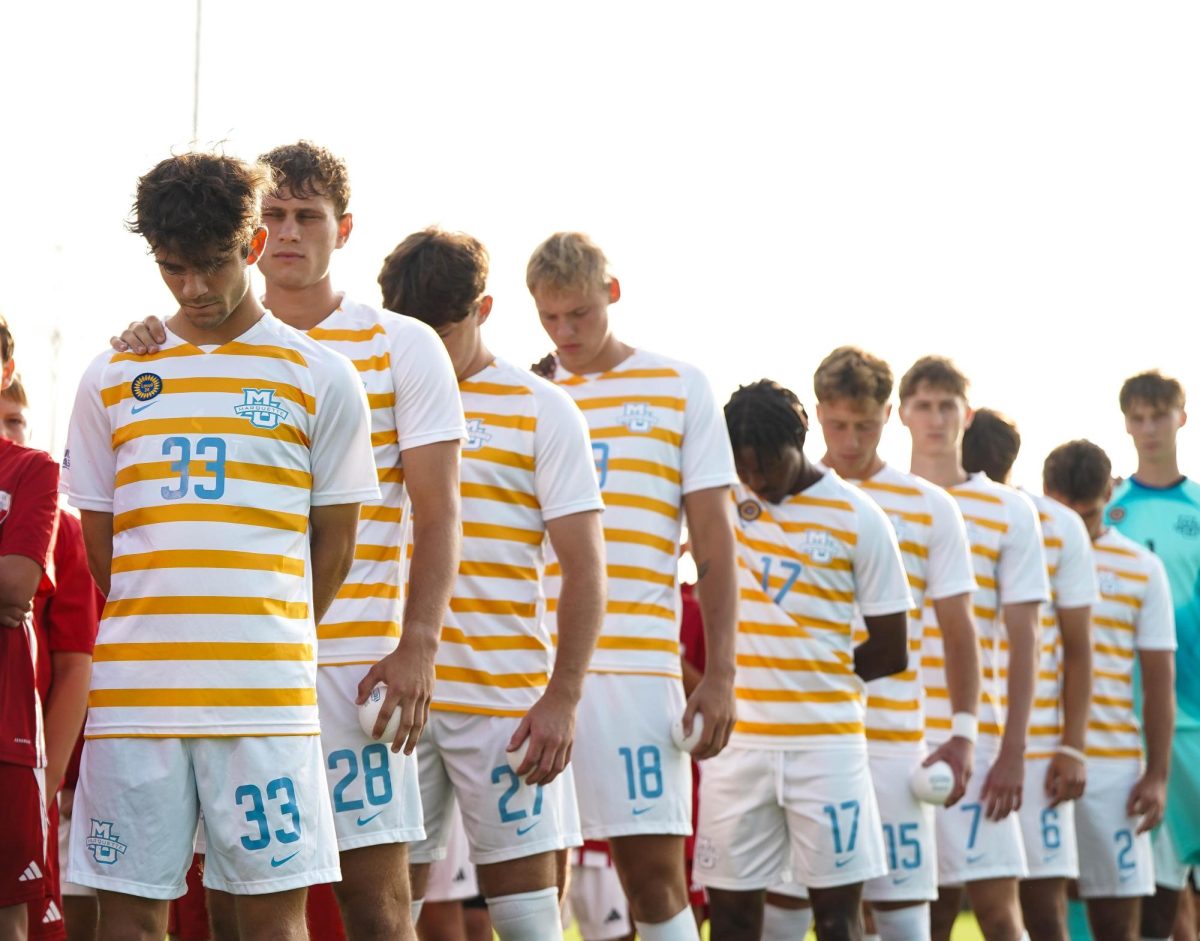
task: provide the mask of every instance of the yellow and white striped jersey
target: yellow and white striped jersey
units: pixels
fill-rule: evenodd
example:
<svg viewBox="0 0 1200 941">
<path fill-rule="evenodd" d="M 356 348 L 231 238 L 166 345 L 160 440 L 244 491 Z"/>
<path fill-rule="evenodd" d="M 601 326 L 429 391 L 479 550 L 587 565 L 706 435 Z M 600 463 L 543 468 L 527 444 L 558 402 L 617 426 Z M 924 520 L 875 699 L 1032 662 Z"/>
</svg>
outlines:
<svg viewBox="0 0 1200 941">
<path fill-rule="evenodd" d="M 522 716 L 545 690 L 552 662 L 552 640 L 543 619 L 543 550 L 547 521 L 578 513 L 603 511 L 586 423 L 569 396 L 551 383 L 499 358 L 459 385 L 469 430 L 461 468 L 463 539 L 459 572 L 435 660 L 437 678 L 432 708 L 492 715 Z"/>
<path fill-rule="evenodd" d="M 1133 670 L 1138 650 L 1176 650 L 1174 609 L 1165 569 L 1155 554 L 1111 528 L 1092 543 L 1101 599 L 1092 614 L 1093 690 L 1088 726 L 1086 753 L 1090 759 L 1139 759 L 1143 756 L 1140 728 L 1133 701 Z"/>
<path fill-rule="evenodd" d="M 827 471 L 815 484 L 777 504 L 763 503 L 743 484 L 734 489 L 738 518 L 739 613 L 736 674 L 737 720 L 732 738 L 743 747 L 790 749 L 806 747 L 865 747 L 865 684 L 854 671 L 852 623 L 856 610 L 869 617 L 911 610 L 912 600 L 895 533 L 881 509 L 856 488 Z"/>
<path fill-rule="evenodd" d="M 90 737 L 316 734 L 315 649 L 309 543 L 309 507 L 355 503 L 378 498 L 365 395 L 350 362 L 266 314 L 237 339 L 206 351 L 169 332 L 159 353 L 145 356 L 107 352 L 92 362 L 80 383 L 70 428 L 63 487 L 74 507 L 113 515 L 112 578 L 96 644 L 86 733 Z"/>
<path fill-rule="evenodd" d="M 1052 601 L 1042 606 L 1037 679 L 1027 741 L 1026 757 L 1031 759 L 1050 758 L 1061 743 L 1062 731 L 1062 710 L 1061 701 L 1063 649 L 1057 614 L 1058 610 L 1094 606 L 1098 600 L 1095 564 L 1087 530 L 1079 516 L 1069 508 L 1046 496 L 1029 494 L 1039 513 Z"/>
<path fill-rule="evenodd" d="M 979 717 L 980 742 L 996 748 L 1003 731 L 1004 713 L 1000 698 L 1008 682 L 1001 644 L 1005 630 L 1000 609 L 1003 605 L 1048 600 L 1049 592 L 1038 514 L 1029 498 L 1015 489 L 994 482 L 979 472 L 960 485 L 946 489 L 960 507 L 966 526 L 976 578 L 972 609 L 979 639 L 982 677 Z M 948 737 L 952 713 L 945 690 L 943 648 L 932 604 L 924 606 L 925 625 L 922 660 L 923 681 L 926 688 L 926 716 L 927 738 L 938 743 Z"/>
<path fill-rule="evenodd" d="M 576 401 L 589 426 L 595 466 L 605 505 L 604 526 L 607 558 L 608 600 L 604 626 L 591 665 L 594 672 L 680 676 L 678 561 L 684 495 L 700 490 L 729 487 L 737 480 L 723 414 L 715 403 L 707 378 L 695 367 L 638 349 L 614 369 L 598 374 L 576 375 L 559 368 L 554 380 Z M 558 596 L 558 566 L 552 562 L 547 568 L 548 611 L 553 618 Z"/>
<path fill-rule="evenodd" d="M 318 660 L 323 665 L 375 662 L 393 650 L 399 638 L 402 611 L 401 576 L 402 519 L 407 501 L 400 452 L 425 445 L 464 439 L 464 422 L 457 394 L 457 380 L 443 343 L 433 330 L 417 320 L 343 298 L 339 307 L 307 335 L 351 360 L 358 372 L 371 410 L 371 440 L 382 498 L 362 506 L 354 559 L 349 574 L 318 627 Z"/>
<path fill-rule="evenodd" d="M 869 479 L 852 481 L 882 508 L 895 530 L 913 601 L 909 619 L 909 668 L 898 674 L 867 683 L 866 735 L 872 752 L 898 747 L 921 747 L 925 737 L 924 699 L 920 669 L 924 624 L 922 613 L 925 603 L 973 592 L 975 581 L 963 518 L 957 504 L 944 490 L 917 476 L 886 465 Z M 866 627 L 860 616 L 855 618 L 855 643 L 866 639 Z M 938 693 L 947 696 L 943 680 Z"/>
</svg>

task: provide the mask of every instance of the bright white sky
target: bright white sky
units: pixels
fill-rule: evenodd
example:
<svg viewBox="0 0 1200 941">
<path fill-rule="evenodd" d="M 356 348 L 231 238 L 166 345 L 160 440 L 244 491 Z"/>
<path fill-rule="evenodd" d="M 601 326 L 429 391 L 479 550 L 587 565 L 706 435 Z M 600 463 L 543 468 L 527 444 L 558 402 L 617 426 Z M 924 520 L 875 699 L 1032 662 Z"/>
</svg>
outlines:
<svg viewBox="0 0 1200 941">
<path fill-rule="evenodd" d="M 1200 397 L 1197 260 L 1200 256 L 1200 8 L 1191 3 L 855 3 L 553 2 L 403 3 L 204 0 L 198 139 L 244 156 L 305 136 L 345 156 L 353 181 L 354 237 L 335 262 L 337 287 L 374 302 L 381 258 L 407 233 L 430 223 L 470 231 L 492 250 L 492 349 L 524 363 L 547 350 L 522 278 L 528 253 L 546 234 L 565 227 L 589 232 L 606 248 L 625 291 L 613 317 L 621 338 L 705 367 L 721 401 L 739 384 L 769 375 L 811 400 L 812 369 L 833 346 L 855 342 L 887 357 L 899 375 L 921 353 L 948 353 L 974 378 L 974 404 L 1000 408 L 1017 419 L 1026 442 L 1016 477 L 1036 485 L 1044 453 L 1069 437 L 1089 436 L 1109 449 L 1120 473 L 1133 467 L 1115 396 L 1124 376 L 1154 365 L 1178 376 Z M 34 400 L 34 444 L 60 452 L 77 379 L 86 363 L 128 320 L 173 309 L 140 240 L 122 230 L 137 176 L 191 138 L 194 6 L 190 0 L 129 0 L 108 4 L 43 1 L 0 6 L 0 85 L 4 90 L 6 221 L 0 228 L 0 303 L 18 338 L 18 360 Z M 1181 439 L 1183 468 L 1200 474 L 1200 433 L 1189 427 Z M 895 423 L 885 437 L 885 458 L 907 466 L 907 435 Z M 49 341 L 54 328 L 64 337 L 56 366 Z"/>
</svg>

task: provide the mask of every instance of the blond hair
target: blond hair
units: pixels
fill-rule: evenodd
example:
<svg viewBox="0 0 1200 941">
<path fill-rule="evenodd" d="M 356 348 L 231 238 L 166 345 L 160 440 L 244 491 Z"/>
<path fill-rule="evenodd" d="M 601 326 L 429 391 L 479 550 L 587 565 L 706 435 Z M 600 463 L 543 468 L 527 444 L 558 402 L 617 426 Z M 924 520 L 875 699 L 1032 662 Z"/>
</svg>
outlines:
<svg viewBox="0 0 1200 941">
<path fill-rule="evenodd" d="M 560 289 L 580 288 L 587 289 L 606 286 L 611 280 L 607 259 L 603 251 L 586 234 L 575 232 L 558 232 L 549 237 L 535 249 L 527 265 L 526 282 L 530 292 L 542 286 Z"/>
<path fill-rule="evenodd" d="M 843 346 L 834 350 L 823 360 L 814 374 L 814 390 L 818 403 L 843 399 L 855 401 L 870 400 L 882 406 L 890 399 L 893 386 L 893 374 L 887 362 L 857 347 Z"/>
<path fill-rule="evenodd" d="M 899 384 L 899 397 L 902 403 L 917 392 L 920 385 L 925 384 L 936 390 L 943 391 L 967 400 L 969 391 L 969 382 L 967 378 L 951 359 L 943 356 L 931 355 L 919 358 L 902 377 Z"/>
</svg>

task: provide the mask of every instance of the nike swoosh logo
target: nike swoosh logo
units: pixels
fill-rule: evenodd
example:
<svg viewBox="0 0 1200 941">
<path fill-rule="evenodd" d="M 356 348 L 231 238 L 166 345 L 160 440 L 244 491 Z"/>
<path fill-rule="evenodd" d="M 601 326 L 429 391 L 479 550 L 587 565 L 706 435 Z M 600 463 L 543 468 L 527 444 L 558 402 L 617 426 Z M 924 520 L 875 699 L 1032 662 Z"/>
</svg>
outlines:
<svg viewBox="0 0 1200 941">
<path fill-rule="evenodd" d="M 852 857 L 842 860 L 835 860 L 835 867 L 840 869 L 850 863 L 854 859 Z"/>
<path fill-rule="evenodd" d="M 642 808 L 633 808 L 632 811 L 633 815 L 638 816 L 643 814 L 653 809 L 653 806 L 650 806 Z"/>
<path fill-rule="evenodd" d="M 299 854 L 299 850 L 281 859 L 272 858 L 270 863 L 273 868 L 276 868 L 283 865 Z"/>
<path fill-rule="evenodd" d="M 153 405 L 157 404 L 157 401 L 151 401 L 139 406 L 135 406 L 131 407 L 131 414 L 136 414 L 152 406 Z"/>
<path fill-rule="evenodd" d="M 893 877 L 891 881 L 895 885 L 900 885 L 905 883 L 911 879 L 911 876 L 906 876 L 902 877 Z"/>
<path fill-rule="evenodd" d="M 982 853 L 977 855 L 969 855 L 965 858 L 968 865 L 973 864 L 978 862 L 983 859 L 986 854 Z"/>
<path fill-rule="evenodd" d="M 521 836 L 527 833 L 536 827 L 541 821 L 535 821 L 535 822 L 525 827 L 518 827 L 516 831 L 517 835 Z"/>
<path fill-rule="evenodd" d="M 1057 858 L 1058 853 L 1051 853 L 1053 854 L 1043 855 L 1043 862 L 1046 863 L 1050 862 Z"/>
<path fill-rule="evenodd" d="M 364 826 L 379 816 L 383 812 L 378 812 L 366 818 L 359 817 L 356 822 L 359 827 Z"/>
</svg>

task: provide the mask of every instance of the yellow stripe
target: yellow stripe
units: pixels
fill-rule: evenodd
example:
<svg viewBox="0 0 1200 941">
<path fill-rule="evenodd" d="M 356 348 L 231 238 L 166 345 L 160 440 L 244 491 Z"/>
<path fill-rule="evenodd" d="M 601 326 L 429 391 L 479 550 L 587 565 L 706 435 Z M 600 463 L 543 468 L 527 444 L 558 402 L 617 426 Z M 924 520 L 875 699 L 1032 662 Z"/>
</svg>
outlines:
<svg viewBox="0 0 1200 941">
<path fill-rule="evenodd" d="M 440 702 L 431 702 L 429 707 L 431 711 L 441 711 L 459 713 L 484 715 L 502 717 L 512 717 L 517 718 L 524 717 L 528 710 L 523 708 L 517 709 L 500 709 Z"/>
<path fill-rule="evenodd" d="M 334 329 L 317 326 L 308 330 L 307 335 L 314 340 L 323 341 L 356 342 L 366 341 L 372 337 L 386 334 L 385 328 L 380 324 L 375 324 L 368 328 L 352 329 Z"/>
<path fill-rule="evenodd" d="M 755 551 L 776 555 L 807 563 L 809 559 L 789 546 L 771 541 L 751 538 L 743 533 L 740 527 L 734 532 L 738 542 Z"/>
<path fill-rule="evenodd" d="M 904 541 L 899 543 L 899 547 L 902 552 L 908 553 L 922 559 L 928 558 L 928 551 L 926 547 L 917 543 L 910 541 Z"/>
<path fill-rule="evenodd" d="M 360 511 L 360 520 L 394 523 L 401 523 L 403 510 L 398 507 L 394 507 L 379 505 L 363 505 Z"/>
<path fill-rule="evenodd" d="M 355 559 L 383 562 L 400 561 L 400 550 L 398 546 L 391 546 L 373 545 L 360 543 L 356 545 L 354 555 Z"/>
<path fill-rule="evenodd" d="M 685 400 L 681 398 L 665 396 L 624 395 L 620 396 L 602 396 L 577 399 L 577 406 L 582 410 L 618 407 L 628 404 L 644 404 L 648 406 L 679 411 L 685 410 Z"/>
<path fill-rule="evenodd" d="M 654 617 L 674 621 L 676 616 L 674 611 L 666 607 L 654 604 L 608 600 L 606 607 L 606 613 L 614 615 L 626 615 Z"/>
<path fill-rule="evenodd" d="M 625 471 L 645 474 L 660 477 L 676 484 L 680 484 L 682 480 L 681 472 L 675 468 L 650 461 L 632 458 L 613 458 L 607 462 L 607 470 L 611 473 L 619 471 Z"/>
<path fill-rule="evenodd" d="M 476 651 L 520 650 L 545 651 L 548 649 L 538 638 L 526 635 L 506 635 L 476 636 L 467 634 L 461 630 L 450 626 L 443 626 L 441 633 L 441 642 L 461 644 L 467 646 Z"/>
<path fill-rule="evenodd" d="M 616 635 L 603 635 L 597 640 L 596 649 L 615 650 L 661 651 L 678 656 L 680 652 L 680 647 L 677 641 L 669 639 L 637 637 Z"/>
<path fill-rule="evenodd" d="M 325 640 L 367 637 L 400 637 L 400 628 L 398 623 L 393 621 L 357 621 L 355 622 L 323 623 L 318 625 L 317 632 L 318 640 Z"/>
<path fill-rule="evenodd" d="M 973 490 L 956 487 L 947 488 L 949 493 L 956 498 L 968 499 L 995 505 L 1003 505 L 1003 500 L 996 495 L 981 493 Z"/>
<path fill-rule="evenodd" d="M 971 549 L 972 554 L 980 556 L 994 562 L 999 561 L 999 552 L 988 547 L 974 544 L 972 544 Z"/>
<path fill-rule="evenodd" d="M 379 483 L 404 484 L 404 470 L 399 467 L 377 467 L 377 479 Z"/>
<path fill-rule="evenodd" d="M 275 661 L 308 661 L 313 659 L 313 647 L 307 644 L 219 642 L 166 642 L 162 643 L 125 643 L 96 645 L 93 659 L 98 662 L 184 660 Z"/>
<path fill-rule="evenodd" d="M 1101 596 L 1104 600 L 1127 605 L 1139 609 L 1141 608 L 1142 604 L 1141 600 L 1131 595 L 1124 595 L 1112 594 L 1101 592 Z"/>
<path fill-rule="evenodd" d="M 104 607 L 103 618 L 149 615 L 239 615 L 272 617 L 301 620 L 308 617 L 308 604 L 304 602 L 287 602 L 276 599 L 210 596 L 151 596 L 138 598 L 108 600 Z"/>
<path fill-rule="evenodd" d="M 457 682 L 508 689 L 544 687 L 548 682 L 548 676 L 545 672 L 524 674 L 519 673 L 507 674 L 493 674 L 485 671 L 440 665 L 435 666 L 436 679 L 448 682 Z"/>
<path fill-rule="evenodd" d="M 679 508 L 674 504 L 638 495 L 607 492 L 603 492 L 602 497 L 606 507 L 611 506 L 627 507 L 647 510 L 667 517 L 673 520 L 679 517 Z"/>
<path fill-rule="evenodd" d="M 590 376 L 571 376 L 560 381 L 559 385 L 570 386 L 582 385 L 590 381 L 600 381 L 625 379 L 678 378 L 679 374 L 675 370 L 668 368 L 642 368 L 622 370 L 617 369 L 604 372 L 598 375 Z"/>
<path fill-rule="evenodd" d="M 462 498 L 473 498 L 490 500 L 533 508 L 539 508 L 540 504 L 534 495 L 521 491 L 486 484 L 463 482 L 460 488 Z"/>
<path fill-rule="evenodd" d="M 533 456 L 503 449 L 488 447 L 482 447 L 477 449 L 463 451 L 463 459 L 478 460 L 513 467 L 530 472 L 534 470 L 535 465 Z"/>
<path fill-rule="evenodd" d="M 742 633 L 766 636 L 793 637 L 809 637 L 808 629 L 830 630 L 843 635 L 851 633 L 851 628 L 849 624 L 837 624 L 833 622 L 825 622 L 798 616 L 791 616 L 794 624 L 778 624 L 769 622 L 739 621 L 737 630 Z"/>
<path fill-rule="evenodd" d="M 227 461 L 223 467 L 226 478 L 288 486 L 309 491 L 312 487 L 312 476 L 308 472 L 294 469 L 232 461 Z M 173 462 L 163 461 L 131 464 L 121 468 L 115 476 L 115 486 L 119 487 L 141 481 L 179 478 L 180 474 Z M 198 460 L 189 462 L 188 473 L 194 478 L 213 480 L 215 476 L 208 466 L 210 462 Z"/>
<path fill-rule="evenodd" d="M 537 606 L 533 603 L 525 603 L 503 600 L 468 598 L 452 598 L 449 606 L 451 611 L 458 613 L 477 613 L 505 615 L 527 618 L 533 618 L 537 612 Z"/>
<path fill-rule="evenodd" d="M 1095 643 L 1093 646 L 1093 652 L 1115 656 L 1124 659 L 1133 660 L 1135 655 L 1133 651 L 1125 648 L 1112 646 L 1107 644 Z"/>
<path fill-rule="evenodd" d="M 158 688 L 154 689 L 94 689 L 89 693 L 88 702 L 90 708 L 121 707 L 287 707 L 311 706 L 316 704 L 316 690 L 311 688 Z"/>
<path fill-rule="evenodd" d="M 857 535 L 849 531 L 836 529 L 819 523 L 799 522 L 781 522 L 777 524 L 782 531 L 787 533 L 817 531 L 829 533 L 847 545 L 853 546 L 857 544 Z"/>
<path fill-rule="evenodd" d="M 1129 749 L 1115 748 L 1102 748 L 1086 747 L 1085 752 L 1088 757 L 1105 758 L 1118 758 L 1122 759 L 1141 758 L 1142 754 L 1140 748 Z"/>
<path fill-rule="evenodd" d="M 530 395 L 530 391 L 528 387 L 485 382 L 466 381 L 459 383 L 460 393 L 476 393 L 488 395 Z"/>
<path fill-rule="evenodd" d="M 1092 620 L 1094 625 L 1124 631 L 1135 631 L 1135 626 L 1133 623 L 1116 619 L 1098 616 L 1093 616 Z"/>
<path fill-rule="evenodd" d="M 1093 549 L 1097 552 L 1103 552 L 1130 558 L 1138 558 L 1137 552 L 1120 547 L 1097 544 L 1093 544 Z"/>
<path fill-rule="evenodd" d="M 245 435 L 276 440 L 309 448 L 308 436 L 292 424 L 281 423 L 272 429 L 257 428 L 248 419 L 236 418 L 187 416 L 178 418 L 145 419 L 128 423 L 117 428 L 110 437 L 113 450 L 139 437 L 157 435 Z"/>
<path fill-rule="evenodd" d="M 919 703 L 916 699 L 906 700 L 900 700 L 873 696 L 869 696 L 867 706 L 871 709 L 880 709 L 892 711 L 911 712 L 919 711 Z"/>
<path fill-rule="evenodd" d="M 229 550 L 161 550 L 154 552 L 114 556 L 111 568 L 112 573 L 173 568 L 218 568 L 269 571 L 300 577 L 304 575 L 305 560 L 285 556 Z"/>
<path fill-rule="evenodd" d="M 1009 530 L 1007 524 L 988 519 L 967 514 L 964 514 L 964 521 L 972 523 L 982 528 L 987 529 L 1004 534 Z"/>
<path fill-rule="evenodd" d="M 924 739 L 924 732 L 920 730 L 883 730 L 866 728 L 866 739 L 873 741 L 883 741 L 916 742 Z"/>
<path fill-rule="evenodd" d="M 251 507 L 196 503 L 145 507 L 118 514 L 114 517 L 113 526 L 114 535 L 137 527 L 164 523 L 187 522 L 210 522 L 250 526 L 304 533 L 308 530 L 308 518 L 302 515 Z"/>
<path fill-rule="evenodd" d="M 526 415 L 515 415 L 491 413 L 472 411 L 466 411 L 464 415 L 465 419 L 477 419 L 490 426 L 508 428 L 526 432 L 535 432 L 537 423 L 535 417 Z"/>
<path fill-rule="evenodd" d="M 865 490 L 874 490 L 912 497 L 920 497 L 923 493 L 918 489 L 905 486 L 885 483 L 872 480 L 864 480 L 857 482 L 859 487 Z"/>
<path fill-rule="evenodd" d="M 360 359 L 351 359 L 352 362 L 358 372 L 386 370 L 390 368 L 390 355 L 386 352 L 382 354 Z"/>
<path fill-rule="evenodd" d="M 541 532 L 499 525 L 473 522 L 463 522 L 463 536 L 470 538 L 500 539 L 532 545 L 538 545 L 542 542 L 543 536 Z"/>
<path fill-rule="evenodd" d="M 394 444 L 398 444 L 398 432 L 393 429 L 383 431 L 373 432 L 370 437 L 370 443 L 373 448 L 379 448 Z"/>
<path fill-rule="evenodd" d="M 390 409 L 394 409 L 396 402 L 395 394 L 391 392 L 385 393 L 368 393 L 367 397 L 370 410 Z"/>
<path fill-rule="evenodd" d="M 339 589 L 335 597 L 340 600 L 347 599 L 381 598 L 388 599 L 395 599 L 400 597 L 400 591 L 398 583 L 344 583 Z"/>
<path fill-rule="evenodd" d="M 266 345 L 253 345 L 232 341 L 219 347 L 210 354 L 206 354 L 203 350 L 189 344 L 162 350 L 154 354 L 137 355 L 130 353 L 115 354 L 109 362 L 115 363 L 124 361 L 149 362 L 165 359 L 204 355 L 238 355 L 283 360 L 306 366 L 306 361 L 299 351 L 289 348 Z"/>
<path fill-rule="evenodd" d="M 489 577 L 528 581 L 537 581 L 537 571 L 535 567 L 492 562 L 462 560 L 458 569 L 460 576 Z"/>
<path fill-rule="evenodd" d="M 1091 731 L 1122 733 L 1137 733 L 1139 730 L 1136 724 L 1128 723 L 1106 722 L 1090 721 L 1087 724 L 1087 729 Z"/>
<path fill-rule="evenodd" d="M 634 530 L 604 528 L 604 535 L 606 542 L 639 544 L 654 548 L 670 556 L 674 560 L 679 548 L 670 540 Z"/>
<path fill-rule="evenodd" d="M 676 447 L 680 447 L 682 443 L 682 435 L 678 432 L 663 428 L 652 428 L 646 431 L 634 431 L 622 426 L 591 429 L 591 441 L 633 437 L 662 441 Z"/>
<path fill-rule="evenodd" d="M 843 663 L 810 659 L 770 657 L 744 654 L 738 654 L 736 658 L 737 666 L 752 668 L 775 669 L 794 671 L 825 673 L 845 676 L 854 672 Z"/>
<path fill-rule="evenodd" d="M 673 587 L 675 583 L 675 574 L 656 571 L 648 568 L 628 565 L 610 564 L 606 568 L 608 577 L 641 581 L 662 585 L 666 587 Z M 561 574 L 561 567 L 556 574 Z M 558 563 L 553 564 L 558 568 Z"/>
<path fill-rule="evenodd" d="M 848 512 L 853 512 L 853 507 L 849 502 L 808 496 L 799 494 L 788 497 L 786 503 L 790 506 L 806 506 L 833 509 Z"/>
<path fill-rule="evenodd" d="M 793 690 L 749 688 L 739 687 L 734 689 L 736 698 L 750 701 L 771 702 L 807 702 L 818 703 L 857 702 L 861 698 L 857 693 L 850 691 L 822 691 L 806 692 Z"/>
<path fill-rule="evenodd" d="M 737 721 L 734 728 L 736 733 L 777 736 L 829 735 L 864 735 L 864 725 L 860 722 L 824 723 L 794 723 L 790 724 L 774 723 L 756 723 Z"/>
<path fill-rule="evenodd" d="M 270 388 L 276 397 L 287 400 L 302 407 L 310 414 L 315 414 L 316 399 L 295 386 L 268 379 L 237 379 L 204 377 L 200 378 L 168 378 L 164 380 L 160 395 L 181 394 L 214 394 L 227 393 L 241 397 L 246 389 L 257 389 Z M 119 405 L 123 400 L 133 398 L 131 383 L 124 383 L 101 390 L 101 397 L 105 406 Z"/>
</svg>

